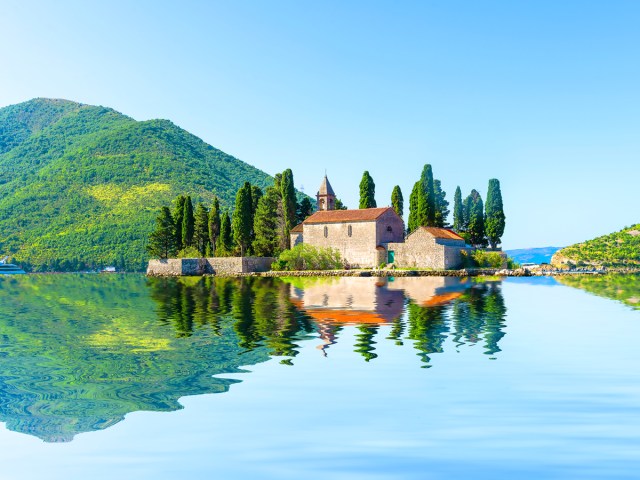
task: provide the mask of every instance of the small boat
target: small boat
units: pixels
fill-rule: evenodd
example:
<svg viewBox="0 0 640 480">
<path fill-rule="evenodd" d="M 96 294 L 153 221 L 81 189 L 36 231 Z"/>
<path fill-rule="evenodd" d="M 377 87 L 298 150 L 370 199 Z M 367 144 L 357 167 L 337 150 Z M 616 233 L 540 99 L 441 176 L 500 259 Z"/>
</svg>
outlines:
<svg viewBox="0 0 640 480">
<path fill-rule="evenodd" d="M 108 266 L 101 270 L 100 269 L 100 273 L 116 273 L 116 267 L 112 266 Z"/>
<path fill-rule="evenodd" d="M 0 262 L 0 275 L 17 274 L 25 274 L 26 272 L 17 266 L 13 264 L 7 263 L 8 257 L 4 257 Z"/>
</svg>

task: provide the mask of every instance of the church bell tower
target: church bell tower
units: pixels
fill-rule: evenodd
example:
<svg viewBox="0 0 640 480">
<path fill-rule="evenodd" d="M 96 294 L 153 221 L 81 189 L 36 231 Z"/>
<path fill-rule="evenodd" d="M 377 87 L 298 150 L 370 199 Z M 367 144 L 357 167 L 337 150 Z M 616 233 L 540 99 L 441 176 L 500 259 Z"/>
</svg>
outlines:
<svg viewBox="0 0 640 480">
<path fill-rule="evenodd" d="M 334 210 L 336 197 L 334 192 L 325 173 L 324 178 L 320 186 L 316 196 L 317 201 L 318 211 Z"/>
</svg>

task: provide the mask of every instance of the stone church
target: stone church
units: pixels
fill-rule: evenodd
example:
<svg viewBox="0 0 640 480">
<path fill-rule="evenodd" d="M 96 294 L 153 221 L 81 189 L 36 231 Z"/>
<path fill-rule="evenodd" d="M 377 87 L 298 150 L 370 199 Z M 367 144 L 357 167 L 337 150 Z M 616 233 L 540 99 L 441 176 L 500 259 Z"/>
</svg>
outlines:
<svg viewBox="0 0 640 480">
<path fill-rule="evenodd" d="M 461 251 L 467 248 L 463 239 L 455 233 L 446 229 L 431 227 L 422 227 L 413 232 L 405 239 L 404 221 L 391 207 L 350 210 L 335 210 L 336 197 L 326 174 L 316 195 L 318 210 L 303 222 L 291 230 L 291 246 L 304 243 L 318 247 L 329 247 L 337 249 L 351 268 L 373 268 L 387 263 L 400 267 L 445 269 L 460 268 L 462 264 L 462 256 Z"/>
</svg>

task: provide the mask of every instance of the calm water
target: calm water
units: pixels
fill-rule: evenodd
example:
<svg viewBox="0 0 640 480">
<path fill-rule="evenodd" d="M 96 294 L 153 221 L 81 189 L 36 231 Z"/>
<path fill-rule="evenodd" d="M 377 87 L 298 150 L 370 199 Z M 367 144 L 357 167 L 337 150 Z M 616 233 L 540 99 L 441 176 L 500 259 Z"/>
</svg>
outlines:
<svg viewBox="0 0 640 480">
<path fill-rule="evenodd" d="M 72 478 L 110 479 L 239 478 L 315 479 L 460 478 L 639 478 L 640 465 L 640 277 L 589 277 L 474 281 L 442 278 L 344 279 L 149 279 L 134 275 L 55 275 L 0 278 L 0 404 L 1 479 Z"/>
</svg>

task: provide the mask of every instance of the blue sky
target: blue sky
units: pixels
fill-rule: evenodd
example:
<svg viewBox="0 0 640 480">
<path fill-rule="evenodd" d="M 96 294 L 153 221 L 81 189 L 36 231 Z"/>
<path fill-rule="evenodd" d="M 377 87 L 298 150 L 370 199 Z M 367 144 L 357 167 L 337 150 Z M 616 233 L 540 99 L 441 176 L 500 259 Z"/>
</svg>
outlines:
<svg viewBox="0 0 640 480">
<path fill-rule="evenodd" d="M 365 169 L 374 177 L 378 206 L 389 205 L 392 186 L 400 184 L 406 200 L 425 163 L 430 163 L 451 199 L 458 184 L 465 195 L 474 187 L 485 196 L 489 178 L 500 178 L 507 218 L 504 246 L 508 248 L 571 244 L 637 223 L 640 146 L 640 1 L 584 1 L 257 2 L 176 1 L 44 2 L 0 0 L 0 107 L 38 97 L 53 97 L 109 106 L 136 119 L 167 118 L 220 149 L 272 174 L 292 167 L 297 187 L 314 194 L 326 169 L 335 191 L 349 207 L 357 207 L 358 184 Z"/>
</svg>

